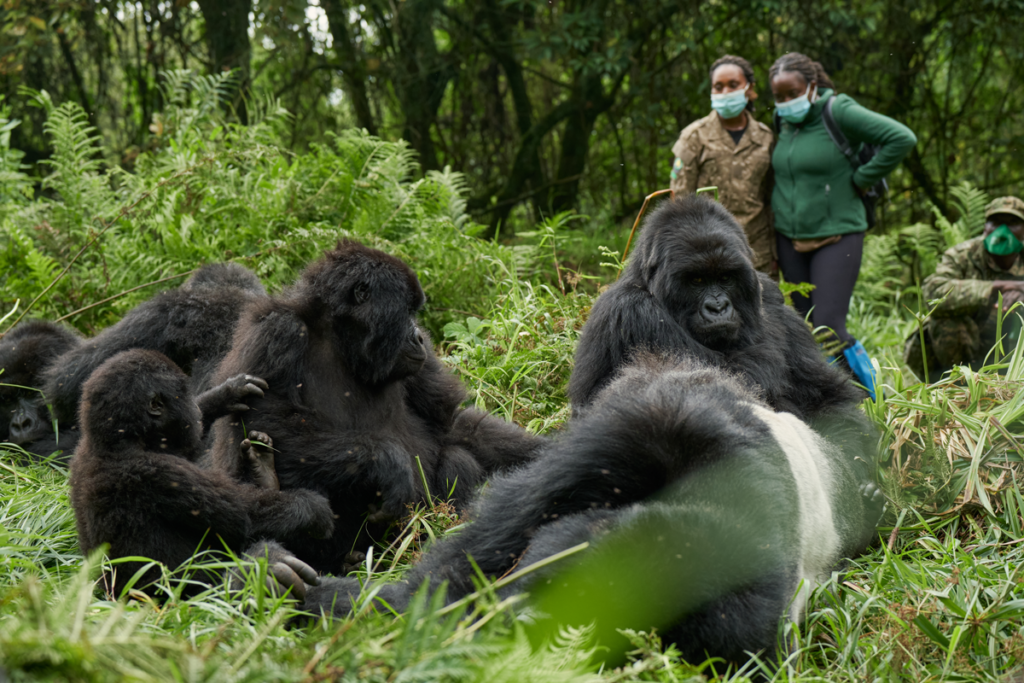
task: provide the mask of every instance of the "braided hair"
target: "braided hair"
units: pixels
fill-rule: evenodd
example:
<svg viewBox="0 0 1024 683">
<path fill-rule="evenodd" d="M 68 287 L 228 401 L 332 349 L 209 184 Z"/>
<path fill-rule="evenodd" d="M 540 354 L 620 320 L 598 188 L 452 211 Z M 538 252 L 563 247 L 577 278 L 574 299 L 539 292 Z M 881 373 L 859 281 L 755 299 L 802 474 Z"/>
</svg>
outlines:
<svg viewBox="0 0 1024 683">
<path fill-rule="evenodd" d="M 820 63 L 811 59 L 802 53 L 790 52 L 777 59 L 769 69 L 769 81 L 773 80 L 776 76 L 783 72 L 795 72 L 800 74 L 808 84 L 812 81 L 816 81 L 819 89 L 826 88 L 835 89 L 834 84 Z"/>
<path fill-rule="evenodd" d="M 733 55 L 724 55 L 715 61 L 711 66 L 709 72 L 709 79 L 713 80 L 715 71 L 721 66 L 726 65 L 731 65 L 740 68 L 748 84 L 753 88 L 755 87 L 753 66 L 747 60 L 739 56 Z M 746 109 L 752 112 L 754 111 L 754 102 L 748 99 Z"/>
</svg>

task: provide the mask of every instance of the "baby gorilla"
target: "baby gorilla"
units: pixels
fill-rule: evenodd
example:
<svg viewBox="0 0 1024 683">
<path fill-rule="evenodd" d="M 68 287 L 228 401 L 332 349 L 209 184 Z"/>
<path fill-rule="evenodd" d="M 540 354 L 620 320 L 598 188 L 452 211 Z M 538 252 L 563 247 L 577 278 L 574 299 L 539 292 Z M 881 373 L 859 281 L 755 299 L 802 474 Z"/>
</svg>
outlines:
<svg viewBox="0 0 1024 683">
<path fill-rule="evenodd" d="M 155 351 L 129 350 L 106 360 L 85 384 L 80 412 L 82 436 L 71 466 L 71 493 L 81 550 L 85 555 L 106 543 L 110 559 L 142 555 L 175 569 L 199 552 L 229 550 L 251 556 L 267 556 L 273 577 L 303 596 L 306 583 L 317 584 L 315 573 L 270 539 L 286 540 L 297 535 L 329 536 L 334 528 L 333 514 L 325 497 L 307 490 L 282 491 L 238 483 L 218 471 L 203 470 L 195 462 L 201 451 L 202 428 L 200 407 L 189 395 L 189 378 L 166 357 Z M 271 459 L 259 453 L 251 440 L 268 441 L 266 436 L 255 432 L 236 449 L 240 469 L 248 470 L 252 481 L 275 486 Z M 119 596 L 133 584 L 132 577 L 146 563 L 130 562 L 119 565 L 108 579 L 114 595 Z M 153 582 L 160 577 L 160 570 L 152 566 L 134 585 L 154 595 Z M 220 581 L 219 573 L 207 571 L 196 577 L 206 584 Z"/>
</svg>

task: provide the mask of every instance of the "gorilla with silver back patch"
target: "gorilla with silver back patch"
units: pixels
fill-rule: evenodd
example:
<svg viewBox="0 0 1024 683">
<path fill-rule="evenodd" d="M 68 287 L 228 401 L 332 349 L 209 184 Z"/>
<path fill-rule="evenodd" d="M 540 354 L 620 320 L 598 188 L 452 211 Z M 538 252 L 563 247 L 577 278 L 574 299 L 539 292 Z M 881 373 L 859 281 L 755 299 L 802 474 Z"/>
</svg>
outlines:
<svg viewBox="0 0 1024 683">
<path fill-rule="evenodd" d="M 270 388 L 265 397 L 252 400 L 249 414 L 220 419 L 214 426 L 214 462 L 234 476 L 234 449 L 246 430 L 253 429 L 272 434 L 277 451 L 275 464 L 282 488 L 310 488 L 327 494 L 339 519 L 334 537 L 327 543 L 297 543 L 290 549 L 321 571 L 339 573 L 359 557 L 358 552 L 383 533 L 388 523 L 404 515 L 408 504 L 426 500 L 417 456 L 431 494 L 444 496 L 457 484 L 454 495 L 463 501 L 489 473 L 531 461 L 542 440 L 509 423 L 476 410 L 459 408 L 467 396 L 462 385 L 439 361 L 415 317 L 426 299 L 415 273 L 400 259 L 345 239 L 305 270 L 296 284 L 281 296 L 253 303 L 243 312 L 231 349 L 218 370 L 218 378 L 246 372 L 265 378 Z"/>
<path fill-rule="evenodd" d="M 237 482 L 221 472 L 202 468 L 196 463 L 201 453 L 202 425 L 200 408 L 189 391 L 189 378 L 165 356 L 155 351 L 134 349 L 117 354 L 100 365 L 85 384 L 80 417 L 82 436 L 71 466 L 71 496 L 81 550 L 84 555 L 107 543 L 111 559 L 136 556 L 154 559 L 174 570 L 201 551 L 245 553 L 250 556 L 268 556 L 272 576 L 301 595 L 306 583 L 316 583 L 315 573 L 272 541 L 288 541 L 311 534 L 323 537 L 333 532 L 334 518 L 326 498 L 309 490 L 281 491 Z M 240 466 L 252 472 L 252 479 L 273 487 L 273 471 L 248 439 L 235 444 L 234 455 Z M 120 596 L 144 563 L 134 561 L 117 565 L 109 580 L 114 596 Z M 160 575 L 160 569 L 150 568 L 139 581 L 136 587 L 157 596 L 152 584 Z M 219 572 L 204 572 L 195 577 L 208 584 L 219 581 Z M 268 438 L 251 432 L 250 437 Z"/>
<path fill-rule="evenodd" d="M 67 327 L 46 321 L 34 320 L 21 323 L 0 340 L 0 437 L 0 441 L 20 446 L 35 459 L 48 459 L 52 454 L 56 462 L 65 463 L 70 456 L 79 438 L 73 421 L 59 424 L 59 431 L 55 434 L 50 413 L 42 393 L 43 373 L 59 356 L 81 344 L 81 338 Z"/>
<path fill-rule="evenodd" d="M 574 416 L 584 412 L 601 388 L 639 351 L 654 351 L 686 356 L 739 374 L 756 385 L 770 407 L 808 419 L 856 404 L 864 395 L 841 370 L 829 366 L 800 315 L 786 305 L 776 283 L 753 268 L 751 250 L 740 225 L 720 204 L 702 196 L 689 196 L 666 202 L 649 216 L 622 276 L 598 298 L 582 331 L 568 388 Z"/>
<path fill-rule="evenodd" d="M 868 546 L 880 510 L 860 494 L 864 476 L 860 461 L 874 449 L 874 439 L 855 410 L 845 420 L 835 415 L 830 434 L 848 430 L 845 450 L 819 436 L 793 414 L 773 412 L 741 378 L 688 359 L 680 362 L 643 354 L 595 397 L 585 415 L 571 423 L 568 431 L 527 467 L 493 481 L 471 511 L 471 524 L 429 549 L 403 582 L 378 586 L 377 600 L 404 611 L 413 592 L 426 581 L 434 591 L 446 583 L 449 603 L 475 591 L 473 561 L 488 578 L 502 577 L 585 542 L 590 546 L 559 562 L 528 574 L 503 590 L 504 595 L 528 590 L 529 630 L 540 637 L 556 633 L 558 626 L 596 623 L 600 644 L 609 648 L 609 660 L 620 659 L 629 645 L 616 629 L 658 630 L 667 642 L 674 642 L 689 661 L 700 664 L 709 654 L 740 665 L 753 653 L 774 653 L 780 620 L 801 618 L 810 589 Z M 308 593 L 305 609 L 346 614 L 361 588 L 355 579 L 328 579 Z"/>
</svg>

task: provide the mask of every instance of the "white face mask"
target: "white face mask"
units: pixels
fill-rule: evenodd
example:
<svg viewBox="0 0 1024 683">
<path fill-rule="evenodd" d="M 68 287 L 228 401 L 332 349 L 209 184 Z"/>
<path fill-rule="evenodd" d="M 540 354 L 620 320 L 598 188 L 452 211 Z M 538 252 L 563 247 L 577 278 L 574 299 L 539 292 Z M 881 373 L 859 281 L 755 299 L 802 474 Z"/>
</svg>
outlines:
<svg viewBox="0 0 1024 683">
<path fill-rule="evenodd" d="M 747 100 L 746 93 L 750 86 L 749 82 L 748 85 L 741 90 L 737 90 L 729 93 L 711 95 L 711 106 L 723 119 L 731 119 L 737 117 L 747 107 Z"/>
<path fill-rule="evenodd" d="M 817 95 L 816 85 L 812 88 L 809 84 L 807 90 L 803 95 L 783 103 L 776 103 L 776 111 L 782 119 L 790 123 L 795 124 L 801 123 L 806 117 L 811 107 L 812 97 Z"/>
</svg>

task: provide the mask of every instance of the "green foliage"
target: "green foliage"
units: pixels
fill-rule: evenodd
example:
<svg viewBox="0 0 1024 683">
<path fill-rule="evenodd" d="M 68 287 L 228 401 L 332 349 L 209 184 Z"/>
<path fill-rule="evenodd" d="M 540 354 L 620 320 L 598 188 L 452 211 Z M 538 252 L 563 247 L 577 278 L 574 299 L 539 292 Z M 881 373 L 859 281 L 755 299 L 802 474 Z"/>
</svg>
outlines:
<svg viewBox="0 0 1024 683">
<path fill-rule="evenodd" d="M 950 188 L 951 203 L 960 215 L 952 222 L 942 214 L 938 207 L 930 205 L 935 218 L 935 224 L 940 230 L 945 241 L 945 248 L 949 248 L 966 240 L 981 234 L 985 223 L 984 210 L 990 199 L 989 195 L 965 180 L 961 185 Z"/>
<path fill-rule="evenodd" d="M 170 104 L 156 127 L 153 149 L 138 156 L 134 173 L 102 168 L 96 153 L 96 137 L 77 103 L 54 106 L 45 92 L 33 96 L 50 114 L 45 127 L 55 149 L 44 185 L 55 193 L 42 201 L 13 209 L 0 223 L 0 305 L 9 306 L 17 299 L 30 301 L 65 268 L 70 268 L 32 313 L 55 318 L 88 304 L 165 277 L 186 274 L 204 262 L 236 260 L 253 269 L 275 290 L 292 281 L 304 265 L 345 236 L 355 238 L 405 257 L 419 273 L 430 301 L 425 321 L 437 333 L 443 316 L 452 308 L 484 313 L 493 297 L 495 272 L 475 267 L 481 257 L 498 269 L 511 267 L 510 250 L 472 237 L 479 229 L 465 215 L 465 183 L 460 175 L 447 169 L 419 178 L 414 156 L 405 143 L 388 143 L 360 131 L 346 130 L 298 157 L 284 151 L 274 126 L 288 115 L 275 103 L 251 106 L 253 122 L 247 126 L 227 122 L 217 105 L 230 85 L 229 76 L 203 77 L 178 71 L 167 75 L 166 94 Z M 156 291 L 146 288 L 76 317 L 73 322 L 87 331 L 104 326 Z"/>
</svg>

